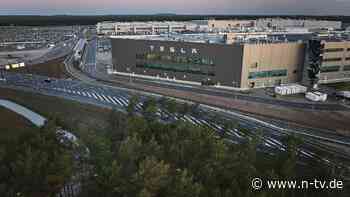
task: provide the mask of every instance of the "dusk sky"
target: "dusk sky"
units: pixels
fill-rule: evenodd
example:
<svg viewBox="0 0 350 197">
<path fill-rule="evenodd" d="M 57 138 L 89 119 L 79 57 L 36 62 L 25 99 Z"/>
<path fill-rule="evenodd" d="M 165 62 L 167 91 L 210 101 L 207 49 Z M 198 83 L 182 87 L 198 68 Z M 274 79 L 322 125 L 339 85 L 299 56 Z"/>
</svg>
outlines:
<svg viewBox="0 0 350 197">
<path fill-rule="evenodd" d="M 350 15 L 350 0 L 0 0 L 0 15 L 15 14 L 41 14 L 45 15 L 60 14 L 146 14 L 165 13 L 188 14 L 276 14 L 299 14 L 322 15 Z"/>
</svg>

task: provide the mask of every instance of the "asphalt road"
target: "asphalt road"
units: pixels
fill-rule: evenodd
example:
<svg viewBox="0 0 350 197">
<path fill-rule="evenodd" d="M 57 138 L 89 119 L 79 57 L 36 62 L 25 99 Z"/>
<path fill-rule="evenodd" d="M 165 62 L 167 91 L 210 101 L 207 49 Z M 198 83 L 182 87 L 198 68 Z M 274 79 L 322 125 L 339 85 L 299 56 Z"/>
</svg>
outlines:
<svg viewBox="0 0 350 197">
<path fill-rule="evenodd" d="M 77 39 L 74 39 L 73 37 L 73 39 L 62 42 L 58 44 L 47 52 L 47 53 L 40 57 L 29 62 L 28 63 L 28 64 L 33 65 L 44 63 L 49 61 L 52 60 L 64 57 L 70 54 L 77 41 Z"/>
<path fill-rule="evenodd" d="M 45 123 L 46 119 L 40 115 L 22 106 L 10 101 L 6 100 L 0 99 L 0 106 L 2 106 L 21 115 L 30 121 L 35 125 L 39 127 L 43 126 Z"/>
</svg>

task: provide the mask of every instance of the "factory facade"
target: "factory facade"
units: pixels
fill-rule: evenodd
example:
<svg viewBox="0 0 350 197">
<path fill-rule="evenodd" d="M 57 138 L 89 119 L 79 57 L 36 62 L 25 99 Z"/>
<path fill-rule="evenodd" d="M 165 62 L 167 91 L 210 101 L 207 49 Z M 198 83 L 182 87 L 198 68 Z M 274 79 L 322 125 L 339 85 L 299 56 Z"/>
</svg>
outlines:
<svg viewBox="0 0 350 197">
<path fill-rule="evenodd" d="M 240 30 L 255 29 L 285 29 L 289 28 L 310 29 L 317 29 L 321 28 L 326 29 L 340 29 L 342 26 L 342 22 L 338 21 L 304 20 L 287 19 L 275 18 L 263 18 L 265 19 L 247 20 L 217 20 L 213 19 L 205 20 L 199 20 L 178 22 L 174 21 L 160 21 L 138 22 L 118 22 L 108 21 L 100 22 L 96 25 L 97 33 L 100 35 L 152 35 L 173 32 L 180 32 L 178 33 L 187 32 L 228 32 Z"/>
<path fill-rule="evenodd" d="M 96 28 L 99 35 L 151 35 L 164 33 L 175 32 L 191 32 L 200 31 L 200 26 L 190 22 L 174 22 L 170 21 L 158 22 L 154 22 L 104 22 L 98 23 Z"/>
<path fill-rule="evenodd" d="M 114 69 L 116 73 L 150 77 L 191 83 L 210 85 L 216 85 L 222 87 L 246 89 L 264 87 L 268 87 L 285 83 L 293 83 L 301 80 L 302 72 L 304 63 L 305 45 L 297 42 L 280 43 L 242 43 L 226 44 L 217 40 L 213 44 L 206 40 L 203 42 L 192 40 L 187 42 L 183 40 L 177 41 L 168 38 L 164 39 L 153 37 L 134 38 L 130 37 L 117 37 L 111 38 L 112 42 L 112 56 Z"/>
<path fill-rule="evenodd" d="M 322 46 L 321 50 L 321 62 L 319 78 L 321 80 L 318 82 L 322 84 L 350 81 L 350 41 L 321 41 Z"/>
</svg>

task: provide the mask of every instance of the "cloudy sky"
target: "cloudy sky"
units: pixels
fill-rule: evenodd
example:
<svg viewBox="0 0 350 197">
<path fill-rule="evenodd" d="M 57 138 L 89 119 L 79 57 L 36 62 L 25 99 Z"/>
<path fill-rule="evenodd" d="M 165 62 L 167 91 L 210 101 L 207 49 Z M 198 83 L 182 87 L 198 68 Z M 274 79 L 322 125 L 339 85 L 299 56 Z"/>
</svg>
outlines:
<svg viewBox="0 0 350 197">
<path fill-rule="evenodd" d="M 146 14 L 165 13 L 188 14 L 298 14 L 321 15 L 350 15 L 350 0 L 0 0 L 0 14 L 89 14 Z"/>
</svg>

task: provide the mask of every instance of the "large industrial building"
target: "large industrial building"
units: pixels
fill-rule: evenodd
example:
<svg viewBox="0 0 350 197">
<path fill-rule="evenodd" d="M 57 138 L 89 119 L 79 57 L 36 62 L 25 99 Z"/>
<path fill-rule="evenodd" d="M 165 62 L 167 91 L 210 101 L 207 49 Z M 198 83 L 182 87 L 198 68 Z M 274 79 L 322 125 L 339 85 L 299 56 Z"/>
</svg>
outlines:
<svg viewBox="0 0 350 197">
<path fill-rule="evenodd" d="M 211 19 L 206 21 L 206 25 L 207 25 L 210 31 L 228 31 L 237 29 L 250 28 L 255 27 L 255 20 L 219 20 Z"/>
<path fill-rule="evenodd" d="M 226 44 L 225 36 L 222 34 L 195 34 L 185 35 L 175 34 L 171 35 L 139 36 L 120 36 L 112 37 L 112 56 L 115 73 L 133 76 L 148 77 L 171 80 L 187 83 L 206 84 L 216 85 L 222 87 L 247 89 L 252 88 L 265 87 L 277 85 L 283 83 L 293 83 L 301 80 L 304 62 L 305 44 L 296 42 L 252 43 L 240 43 Z"/>
<path fill-rule="evenodd" d="M 319 67 L 320 72 L 316 74 L 318 83 L 332 83 L 346 81 L 350 81 L 350 41 L 344 41 L 350 36 L 346 33 L 339 38 L 339 32 L 332 30 L 341 28 L 342 23 L 337 21 L 301 20 L 274 18 L 268 19 L 246 20 L 218 20 L 214 19 L 184 22 L 134 22 L 130 23 L 112 22 L 104 22 L 97 25 L 97 33 L 112 35 L 112 57 L 114 73 L 125 75 L 170 80 L 185 83 L 215 85 L 219 87 L 244 89 L 265 87 L 298 82 L 311 82 L 315 79 L 308 79 L 310 73 L 308 73 L 310 48 L 307 42 L 316 36 L 320 40 L 327 40 L 322 42 L 324 47 L 320 56 L 321 63 Z M 313 33 L 313 29 L 326 29 L 323 34 Z"/>
<path fill-rule="evenodd" d="M 321 20 L 305 19 L 294 19 L 274 18 L 264 18 L 260 19 L 257 19 L 255 22 L 256 27 L 261 28 L 269 27 L 272 28 L 284 28 L 295 27 L 311 29 L 338 29 L 342 28 L 342 22 L 340 21 Z"/>
<path fill-rule="evenodd" d="M 102 22 L 97 24 L 97 33 L 100 35 L 151 35 L 164 33 L 177 32 L 191 32 L 200 31 L 200 26 L 194 23 L 190 22 L 171 22 L 173 21 L 156 22 L 150 21 L 152 22 L 110 22 Z"/>
<path fill-rule="evenodd" d="M 321 56 L 321 63 L 319 79 L 320 79 L 319 83 L 332 83 L 339 82 L 350 81 L 350 41 L 341 41 L 343 40 L 333 41 L 335 40 L 329 41 L 325 40 L 321 42 L 322 46 L 321 51 L 322 49 Z"/>
<path fill-rule="evenodd" d="M 315 29 L 338 29 L 342 27 L 342 23 L 339 21 L 303 20 L 272 18 L 264 18 L 266 19 L 248 20 L 217 20 L 213 19 L 205 20 L 197 20 L 185 22 L 165 21 L 133 22 L 119 22 L 107 21 L 98 23 L 96 27 L 98 35 L 151 35 L 174 32 L 182 33 L 183 32 L 224 32 L 239 31 L 249 29 L 257 30 L 258 29 L 286 29 L 290 28 Z"/>
</svg>

